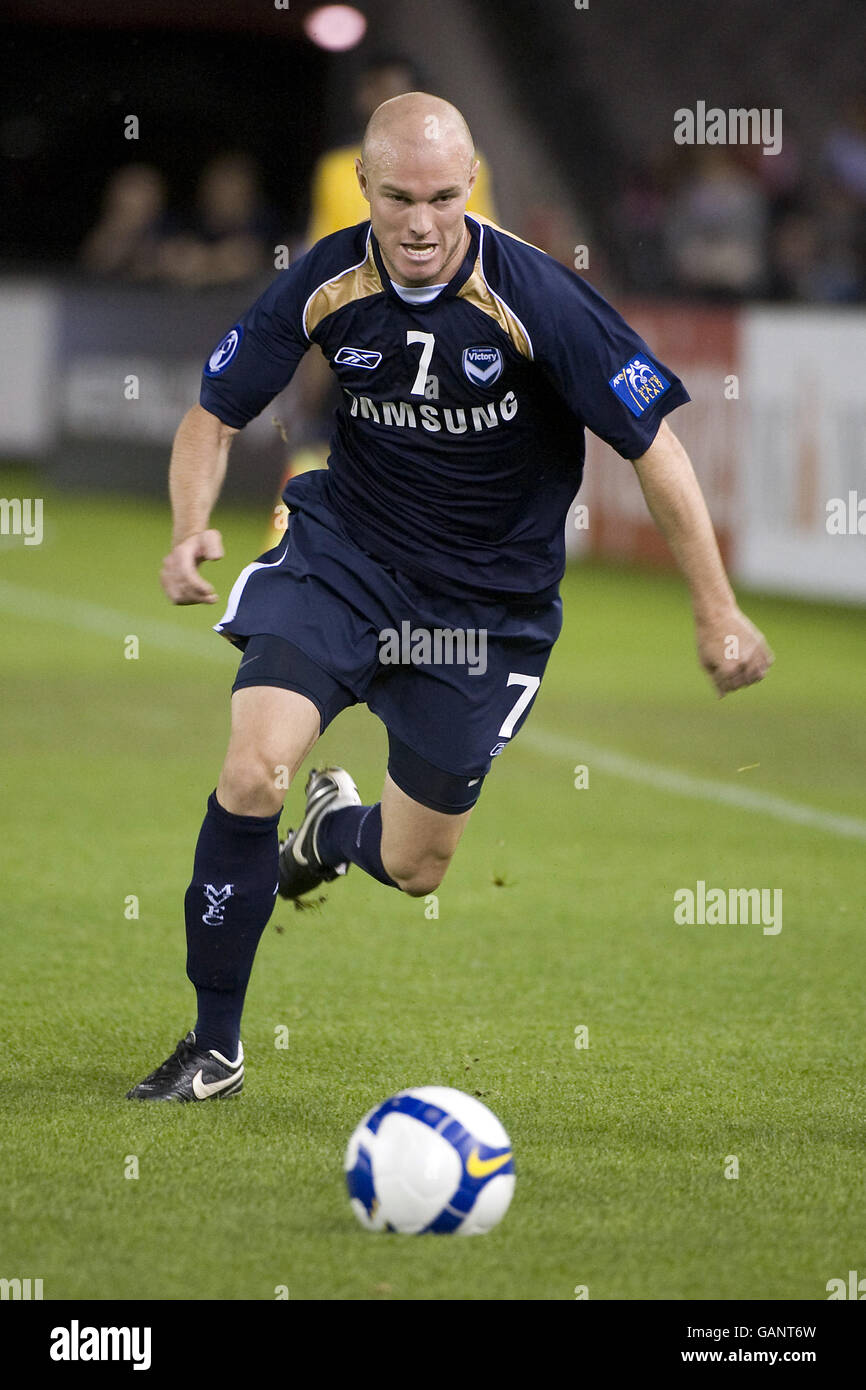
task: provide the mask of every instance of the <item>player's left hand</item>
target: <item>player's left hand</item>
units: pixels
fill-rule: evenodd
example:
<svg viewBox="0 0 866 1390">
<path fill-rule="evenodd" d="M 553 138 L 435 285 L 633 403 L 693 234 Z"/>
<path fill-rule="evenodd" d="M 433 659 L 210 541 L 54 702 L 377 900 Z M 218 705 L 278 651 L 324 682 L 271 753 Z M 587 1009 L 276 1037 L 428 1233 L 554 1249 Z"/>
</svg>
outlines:
<svg viewBox="0 0 866 1390">
<path fill-rule="evenodd" d="M 757 682 L 763 679 L 774 660 L 774 655 L 763 635 L 738 607 L 734 606 L 722 616 L 711 619 L 697 619 L 696 630 L 699 659 L 712 680 L 720 698 L 730 692 Z"/>
</svg>

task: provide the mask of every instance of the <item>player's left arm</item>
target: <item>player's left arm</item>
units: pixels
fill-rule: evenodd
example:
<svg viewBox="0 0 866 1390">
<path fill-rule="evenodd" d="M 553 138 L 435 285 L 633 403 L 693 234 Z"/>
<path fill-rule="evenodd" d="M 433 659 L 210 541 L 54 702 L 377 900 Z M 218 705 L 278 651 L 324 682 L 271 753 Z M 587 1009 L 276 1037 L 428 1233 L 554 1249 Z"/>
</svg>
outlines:
<svg viewBox="0 0 866 1390">
<path fill-rule="evenodd" d="M 721 558 L 709 513 L 688 454 L 664 419 L 650 447 L 643 455 L 632 461 L 654 522 L 665 539 L 689 587 L 695 620 L 699 659 L 713 681 L 720 696 L 763 679 L 775 658 L 763 635 L 739 609 Z"/>
</svg>

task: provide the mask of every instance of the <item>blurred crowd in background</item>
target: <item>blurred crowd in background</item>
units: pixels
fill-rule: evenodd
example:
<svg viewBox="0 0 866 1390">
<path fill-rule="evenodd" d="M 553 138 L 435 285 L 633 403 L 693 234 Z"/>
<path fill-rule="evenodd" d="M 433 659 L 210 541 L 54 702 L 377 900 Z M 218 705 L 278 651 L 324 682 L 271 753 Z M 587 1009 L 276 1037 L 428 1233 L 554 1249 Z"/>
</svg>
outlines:
<svg viewBox="0 0 866 1390">
<path fill-rule="evenodd" d="M 850 304 L 866 300 L 866 96 L 851 100 L 814 161 L 807 165 L 789 128 L 780 154 L 766 156 L 759 145 L 666 147 L 653 157 L 619 171 L 619 190 L 607 206 L 596 209 L 593 280 L 607 291 L 721 300 L 753 299 Z M 79 267 L 94 275 L 199 287 L 243 281 L 273 271 L 280 246 L 295 254 L 329 232 L 367 217 L 355 177 L 354 164 L 364 123 L 379 102 L 420 85 L 424 77 L 410 59 L 392 55 L 371 61 L 360 74 L 354 95 L 356 141 L 325 152 L 316 163 L 309 189 L 301 195 L 309 212 L 304 236 L 288 235 L 297 210 L 270 204 L 253 151 L 230 149 L 209 160 L 198 175 L 192 207 L 173 206 L 164 174 L 153 163 L 133 162 L 115 169 L 104 188 L 100 213 L 78 252 Z M 524 226 L 510 228 L 570 265 L 582 234 L 563 208 L 544 206 L 528 211 Z M 481 151 L 481 173 L 470 208 L 496 220 L 495 188 L 509 171 L 489 168 Z M 586 206 L 593 207 L 592 189 L 587 189 Z"/>
<path fill-rule="evenodd" d="M 264 194 L 260 171 L 253 156 L 242 151 L 227 151 L 208 161 L 197 182 L 193 206 L 186 210 L 171 207 L 166 178 L 155 165 L 137 162 L 119 167 L 111 176 L 104 191 L 100 216 L 80 247 L 79 265 L 91 274 L 198 287 L 247 280 L 287 262 L 281 251 L 294 255 L 326 235 L 367 218 L 369 209 L 361 194 L 354 169 L 365 124 L 379 104 L 405 92 L 420 89 L 422 74 L 409 58 L 388 55 L 372 60 L 361 72 L 353 95 L 357 137 L 351 142 L 323 152 L 315 164 L 309 188 L 300 194 L 309 211 L 305 233 L 300 237 L 286 234 L 292 215 L 271 205 Z M 481 152 L 477 181 L 468 207 L 495 221 L 496 211 L 487 161 Z"/>
<path fill-rule="evenodd" d="M 842 120 L 828 136 L 813 168 L 802 159 L 795 133 L 788 128 L 780 154 L 768 156 L 757 145 L 689 147 L 660 153 L 656 159 L 628 171 L 614 209 L 615 244 L 611 254 L 629 289 L 715 298 L 756 298 L 833 303 L 862 302 L 866 297 L 866 96 L 849 101 Z"/>
<path fill-rule="evenodd" d="M 104 191 L 100 216 L 79 250 L 80 267 L 94 275 L 199 286 L 230 283 L 250 279 L 274 263 L 274 246 L 283 232 L 279 212 L 265 201 L 255 161 L 247 153 L 230 151 L 207 162 L 198 180 L 193 208 L 185 211 L 170 206 L 166 178 L 154 164 L 134 163 L 119 167 L 111 176 Z"/>
<path fill-rule="evenodd" d="M 604 294 L 686 380 L 696 406 L 682 421 L 723 545 L 740 546 L 737 575 L 752 584 L 863 601 L 863 558 L 829 542 L 822 497 L 850 497 L 862 476 L 861 361 L 866 297 L 866 16 L 865 0 L 725 0 L 659 1 L 615 0 L 579 8 L 568 0 L 438 0 L 431 5 L 359 0 L 355 6 L 322 6 L 317 0 L 241 5 L 231 0 L 149 0 L 130 8 L 106 0 L 4 0 L 0 22 L 6 60 L 0 96 L 0 315 L 13 369 L 0 374 L 0 456 L 40 460 L 56 487 L 165 495 L 166 459 L 178 422 L 198 395 L 202 361 L 270 282 L 322 236 L 368 219 L 354 167 L 366 121 L 380 103 L 409 90 L 433 91 L 463 109 L 477 144 L 481 169 L 468 208 L 549 253 Z M 285 477 L 326 465 L 340 388 L 322 353 L 306 352 L 289 384 L 247 427 L 234 447 L 223 498 L 268 508 L 264 550 L 278 541 L 286 516 L 278 501 Z M 569 528 L 570 544 L 614 557 L 647 560 L 640 488 L 630 474 L 599 465 L 605 446 L 590 438 L 588 476 L 593 535 Z M 748 410 L 731 411 L 728 384 L 749 373 Z M 709 112 L 729 117 L 712 129 Z"/>
<path fill-rule="evenodd" d="M 843 304 L 866 302 L 866 80 L 856 54 L 866 30 L 862 0 L 802 0 L 782 17 L 774 0 L 730 0 L 727 6 L 697 5 L 702 18 L 683 30 L 675 0 L 659 0 L 650 28 L 625 22 L 634 7 L 625 0 L 582 17 L 558 0 L 540 0 L 530 16 L 521 0 L 499 0 L 494 27 L 482 0 L 438 0 L 435 19 L 384 0 L 364 0 L 367 34 L 354 51 L 327 52 L 302 29 L 312 0 L 239 23 L 231 0 L 216 0 L 204 10 L 192 0 L 154 0 L 116 28 L 110 0 L 81 0 L 76 23 L 65 29 L 63 0 L 38 0 L 43 23 L 13 27 L 0 18 L 9 53 L 0 94 L 0 269 L 54 268 L 100 278 L 200 289 L 258 280 L 283 267 L 323 234 L 367 217 L 353 168 L 364 124 L 378 103 L 407 90 L 431 90 L 466 105 L 483 163 L 471 206 L 575 268 L 608 295 Z M 780 117 L 778 153 L 756 144 L 677 144 L 673 111 L 699 97 L 709 106 L 776 111 Z M 124 129 L 132 118 L 141 124 L 132 139 Z M 142 22 L 158 8 L 163 24 Z"/>
</svg>

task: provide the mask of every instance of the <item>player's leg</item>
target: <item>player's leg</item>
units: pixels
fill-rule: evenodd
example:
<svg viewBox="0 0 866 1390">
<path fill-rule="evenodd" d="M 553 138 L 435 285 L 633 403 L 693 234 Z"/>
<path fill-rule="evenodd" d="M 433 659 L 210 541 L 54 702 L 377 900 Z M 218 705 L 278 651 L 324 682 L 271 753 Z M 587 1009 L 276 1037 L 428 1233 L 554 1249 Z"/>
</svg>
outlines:
<svg viewBox="0 0 866 1390">
<path fill-rule="evenodd" d="M 278 877 L 278 821 L 283 797 L 295 771 L 328 723 L 354 700 L 367 663 L 376 663 L 375 634 L 381 624 L 379 612 L 366 617 L 363 602 L 371 583 L 361 572 L 366 559 L 325 527 L 294 513 L 281 545 L 244 569 L 230 592 L 227 611 L 215 628 L 244 648 L 233 689 L 231 739 L 216 791 L 211 795 L 195 853 L 193 877 L 186 894 L 187 973 L 196 987 L 198 1003 L 197 1031 L 210 1059 L 221 1060 L 226 1095 L 239 1089 L 229 1072 L 240 1073 L 239 1023 L 246 987 L 258 942 L 273 909 Z M 137 1098 L 199 1099 L 222 1093 L 216 1085 L 201 1096 L 192 1087 L 195 1038 L 191 1033 L 173 1058 L 131 1093 Z M 322 800 L 344 805 L 361 801 L 353 788 L 333 787 Z M 319 568 L 325 571 L 325 581 L 315 578 Z"/>
<path fill-rule="evenodd" d="M 233 1059 L 237 1052 L 243 1002 L 258 943 L 273 910 L 278 874 L 278 823 L 285 792 L 295 772 L 319 736 L 320 714 L 313 702 L 296 691 L 267 685 L 237 688 L 232 696 L 229 746 L 215 793 L 211 794 L 195 852 L 193 875 L 185 897 L 188 976 L 196 989 L 198 1012 L 195 1031 L 198 1046 Z"/>
<path fill-rule="evenodd" d="M 342 860 L 354 863 L 379 880 L 416 897 L 434 891 L 445 874 L 492 763 L 519 732 L 532 705 L 561 625 L 561 604 L 558 599 L 525 613 L 511 613 L 502 606 L 489 609 L 476 605 L 466 610 L 473 623 L 467 625 L 459 607 L 447 613 L 449 634 L 463 630 L 465 663 L 448 660 L 394 666 L 382 674 L 367 698 L 368 706 L 386 723 L 389 735 L 388 775 L 380 804 L 324 810 L 319 817 L 316 843 L 321 864 L 330 865 Z M 416 625 L 435 629 L 441 611 Z M 428 617 L 422 610 L 413 619 Z"/>
<path fill-rule="evenodd" d="M 381 882 L 415 896 L 425 896 L 439 886 L 456 849 L 483 784 L 483 772 L 473 778 L 447 772 L 422 758 L 389 731 L 389 762 L 381 801 L 373 805 L 325 806 L 317 819 L 315 850 L 317 863 L 329 867 L 342 861 L 354 863 Z M 286 851 L 281 857 L 281 876 L 284 870 Z"/>
<path fill-rule="evenodd" d="M 448 813 L 430 808 L 402 790 L 387 773 L 381 801 L 373 805 L 351 804 L 350 793 L 356 789 L 344 769 L 332 768 L 312 772 L 307 785 L 307 807 L 299 831 L 290 833 L 280 856 L 280 893 L 292 899 L 343 873 L 351 862 L 385 885 L 418 897 L 432 893 L 441 883 L 471 813 L 471 808 Z M 309 870 L 298 864 L 298 851 L 302 862 Z"/>
<path fill-rule="evenodd" d="M 188 975 L 196 990 L 198 1013 L 195 1029 L 181 1042 L 172 1057 L 128 1094 L 135 1099 L 199 1100 L 238 1093 L 243 1083 L 243 1053 L 240 1041 L 240 1022 L 244 999 L 258 943 L 273 910 L 278 874 L 278 823 L 283 797 L 294 773 L 319 736 L 323 716 L 320 706 L 298 691 L 272 685 L 236 684 L 232 700 L 232 724 L 229 746 L 216 791 L 210 797 L 196 847 L 192 879 L 185 896 Z M 269 648 L 250 643 L 263 662 L 256 670 L 266 670 Z"/>
<path fill-rule="evenodd" d="M 471 815 L 471 810 L 447 814 L 415 801 L 394 782 L 390 775 L 386 775 L 381 804 L 382 827 L 381 855 L 386 871 L 401 890 L 411 896 L 424 896 L 435 891 L 442 881 Z"/>
<path fill-rule="evenodd" d="M 235 689 L 231 701 L 231 732 L 227 751 L 216 789 L 218 802 L 227 812 L 240 816 L 272 817 L 280 812 L 288 785 L 320 735 L 320 713 L 311 700 L 297 691 L 269 685 L 247 685 Z"/>
</svg>

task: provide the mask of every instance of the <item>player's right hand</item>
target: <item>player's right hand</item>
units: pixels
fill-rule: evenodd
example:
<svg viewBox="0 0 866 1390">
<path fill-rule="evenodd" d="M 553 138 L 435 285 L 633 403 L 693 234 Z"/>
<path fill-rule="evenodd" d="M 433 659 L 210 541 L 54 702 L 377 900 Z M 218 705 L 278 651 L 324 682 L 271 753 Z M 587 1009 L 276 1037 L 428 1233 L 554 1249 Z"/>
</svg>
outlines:
<svg viewBox="0 0 866 1390">
<path fill-rule="evenodd" d="M 214 561 L 223 558 L 224 552 L 221 534 L 214 528 L 193 535 L 178 543 L 164 559 L 160 576 L 161 585 L 171 602 L 177 605 L 189 605 L 199 603 L 211 604 L 217 601 L 218 595 L 211 585 L 198 573 L 198 566 L 204 561 Z"/>
<path fill-rule="evenodd" d="M 719 697 L 762 680 L 774 661 L 774 655 L 762 633 L 734 604 L 724 614 L 697 623 L 697 639 L 700 662 L 715 685 Z"/>
</svg>

